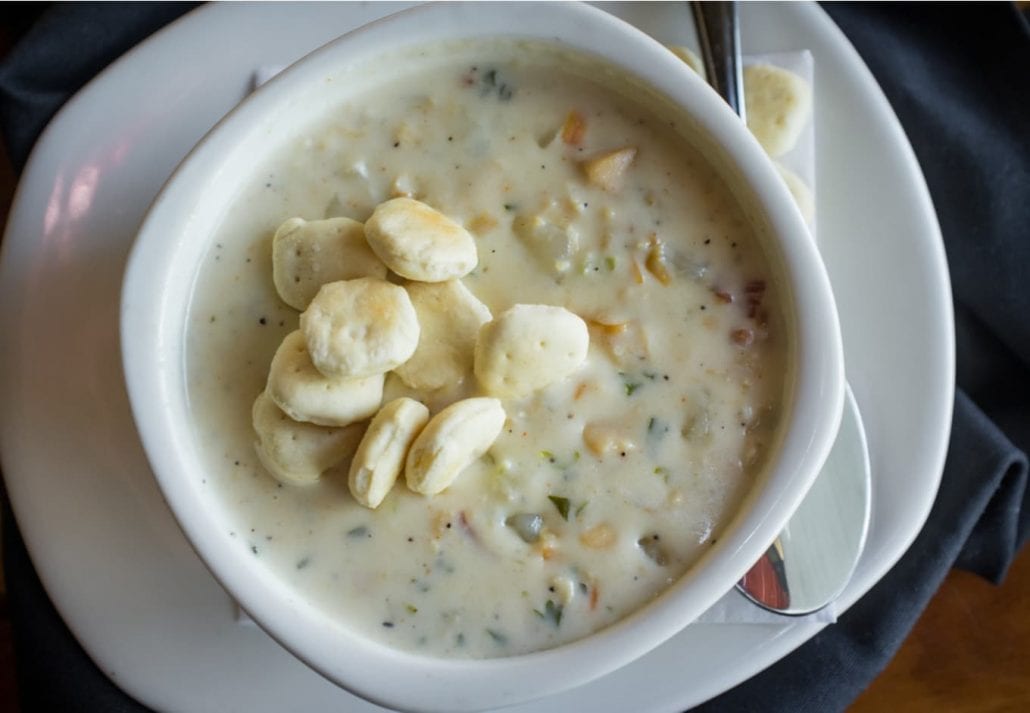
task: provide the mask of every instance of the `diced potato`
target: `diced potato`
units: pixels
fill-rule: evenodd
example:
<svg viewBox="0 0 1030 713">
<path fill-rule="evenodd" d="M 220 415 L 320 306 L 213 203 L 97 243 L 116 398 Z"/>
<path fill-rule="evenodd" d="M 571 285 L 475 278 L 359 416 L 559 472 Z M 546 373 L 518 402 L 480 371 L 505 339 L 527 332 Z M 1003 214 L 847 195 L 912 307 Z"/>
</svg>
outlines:
<svg viewBox="0 0 1030 713">
<path fill-rule="evenodd" d="M 615 192 L 621 187 L 625 173 L 634 160 L 638 150 L 633 147 L 626 147 L 605 153 L 584 162 L 583 167 L 589 182 L 609 192 Z"/>
<path fill-rule="evenodd" d="M 492 231 L 499 223 L 491 214 L 485 213 L 480 213 L 473 217 L 468 226 L 469 231 L 476 235 L 480 236 Z"/>
<path fill-rule="evenodd" d="M 614 545 L 617 539 L 617 534 L 614 528 L 607 523 L 601 523 L 581 533 L 579 539 L 582 545 L 590 549 L 607 549 Z"/>
<path fill-rule="evenodd" d="M 580 243 L 579 231 L 567 220 L 540 212 L 530 216 L 519 216 L 512 225 L 517 236 L 524 241 L 546 270 L 562 273 L 567 272 L 572 264 L 572 259 L 579 249 Z"/>
<path fill-rule="evenodd" d="M 601 333 L 607 335 L 617 335 L 626 331 L 629 322 L 624 321 L 612 323 L 607 323 L 603 322 L 598 319 L 589 319 L 588 326 L 592 329 L 598 330 Z"/>
<path fill-rule="evenodd" d="M 638 446 L 623 426 L 604 422 L 591 422 L 584 427 L 583 440 L 589 450 L 600 458 L 612 453 L 622 454 L 636 450 Z"/>
<path fill-rule="evenodd" d="M 551 560 L 557 557 L 558 553 L 558 545 L 556 536 L 550 532 L 546 530 L 541 532 L 540 537 L 534 545 L 533 548 L 540 556 L 543 560 Z"/>
<path fill-rule="evenodd" d="M 575 582 L 567 575 L 559 575 L 551 579 L 551 586 L 562 604 L 568 604 L 573 598 L 575 594 Z"/>
<path fill-rule="evenodd" d="M 648 251 L 645 265 L 648 271 L 663 285 L 668 285 L 671 281 L 671 275 L 668 268 L 668 264 L 665 247 L 665 243 L 655 234 L 651 234 L 648 244 Z"/>
<path fill-rule="evenodd" d="M 650 357 L 650 346 L 646 331 L 639 322 L 633 320 L 613 325 L 599 325 L 595 322 L 588 323 L 592 340 L 604 349 L 613 362 L 620 367 Z"/>
<path fill-rule="evenodd" d="M 413 179 L 405 173 L 396 177 L 391 185 L 390 192 L 390 196 L 393 198 L 401 197 L 414 198 L 416 194 L 416 190 Z"/>
</svg>

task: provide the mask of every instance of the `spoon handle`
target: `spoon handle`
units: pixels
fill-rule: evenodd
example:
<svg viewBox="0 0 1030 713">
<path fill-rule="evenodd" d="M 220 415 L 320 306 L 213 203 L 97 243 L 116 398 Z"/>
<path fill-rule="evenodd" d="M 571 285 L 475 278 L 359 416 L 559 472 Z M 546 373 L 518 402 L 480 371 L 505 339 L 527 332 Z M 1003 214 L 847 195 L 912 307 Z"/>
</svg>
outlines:
<svg viewBox="0 0 1030 713">
<path fill-rule="evenodd" d="M 741 118 L 746 121 L 744 100 L 737 2 L 703 2 L 694 0 L 691 5 L 708 82 Z"/>
</svg>

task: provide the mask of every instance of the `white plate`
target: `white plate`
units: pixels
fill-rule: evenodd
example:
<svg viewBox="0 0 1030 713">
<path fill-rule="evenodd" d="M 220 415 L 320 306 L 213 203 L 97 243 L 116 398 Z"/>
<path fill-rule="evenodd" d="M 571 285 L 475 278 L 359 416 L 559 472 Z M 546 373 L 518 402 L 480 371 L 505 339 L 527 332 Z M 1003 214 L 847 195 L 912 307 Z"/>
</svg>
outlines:
<svg viewBox="0 0 1030 713">
<path fill-rule="evenodd" d="M 211 125 L 246 94 L 255 66 L 284 64 L 347 30 L 401 6 L 305 4 L 209 5 L 174 23 L 116 62 L 70 101 L 44 132 L 24 173 L 9 221 L 0 268 L 0 394 L 0 448 L 9 495 L 32 559 L 58 611 L 97 664 L 132 696 L 157 709 L 269 711 L 377 710 L 320 678 L 256 628 L 235 623 L 232 603 L 190 549 L 159 495 L 132 424 L 118 357 L 118 297 L 126 253 L 147 206 L 177 162 Z M 940 234 L 922 175 L 898 121 L 850 44 L 817 6 L 805 4 L 743 4 L 743 45 L 749 53 L 810 49 L 815 59 L 819 236 L 841 313 L 849 378 L 866 421 L 873 472 L 873 514 L 865 554 L 839 605 L 844 609 L 868 590 L 906 550 L 925 520 L 939 484 L 950 425 L 954 375 L 954 340 L 950 289 Z M 696 704 L 748 678 L 810 638 L 822 625 L 790 623 L 779 626 L 695 624 L 643 659 L 586 687 L 515 710 L 674 711 Z M 630 3 L 604 6 L 664 40 L 694 43 L 688 12 L 679 2 L 656 6 Z"/>
</svg>

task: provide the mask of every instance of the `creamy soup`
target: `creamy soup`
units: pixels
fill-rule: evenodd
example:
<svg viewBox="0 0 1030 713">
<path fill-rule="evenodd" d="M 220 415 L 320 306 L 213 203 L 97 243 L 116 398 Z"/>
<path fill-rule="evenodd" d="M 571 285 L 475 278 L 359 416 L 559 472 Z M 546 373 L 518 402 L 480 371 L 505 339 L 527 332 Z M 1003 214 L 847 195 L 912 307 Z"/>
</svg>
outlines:
<svg viewBox="0 0 1030 713">
<path fill-rule="evenodd" d="M 207 471 L 199 477 L 232 514 L 240 557 L 257 558 L 302 596 L 359 633 L 398 648 L 446 657 L 498 657 L 545 649 L 583 637 L 641 608 L 667 588 L 718 539 L 777 442 L 791 350 L 781 300 L 766 254 L 727 187 L 672 123 L 608 73 L 535 43 L 463 44 L 423 56 L 415 68 L 349 101 L 276 152 L 230 204 L 197 280 L 188 326 L 189 398 Z M 358 505 L 348 493 L 346 461 L 307 488 L 280 485 L 262 467 L 255 454 L 250 405 L 264 388 L 271 358 L 284 336 L 298 328 L 298 312 L 278 299 L 271 277 L 271 236 L 285 219 L 345 216 L 364 222 L 378 203 L 401 194 L 421 199 L 465 226 L 476 238 L 479 265 L 462 281 L 496 316 L 518 302 L 565 306 L 590 326 L 589 356 L 575 374 L 523 398 L 503 400 L 507 421 L 495 444 L 444 492 L 429 498 L 406 489 L 403 476 L 376 511 Z M 459 398 L 482 393 L 470 371 L 467 378 L 433 393 L 417 393 L 388 375 L 384 402 L 401 394 L 420 399 L 435 412 Z M 590 174 L 589 159 L 632 148 L 630 163 L 617 176 Z"/>
</svg>

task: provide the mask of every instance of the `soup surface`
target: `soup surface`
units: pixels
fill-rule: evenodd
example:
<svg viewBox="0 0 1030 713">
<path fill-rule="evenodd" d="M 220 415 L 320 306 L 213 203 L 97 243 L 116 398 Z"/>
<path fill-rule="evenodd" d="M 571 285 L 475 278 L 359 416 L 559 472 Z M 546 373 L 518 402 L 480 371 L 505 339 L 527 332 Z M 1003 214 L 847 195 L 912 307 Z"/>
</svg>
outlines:
<svg viewBox="0 0 1030 713">
<path fill-rule="evenodd" d="M 497 42 L 462 45 L 420 58 L 419 68 L 364 92 L 278 150 L 230 205 L 198 277 L 189 320 L 187 370 L 198 445 L 207 464 L 204 483 L 232 514 L 240 556 L 257 558 L 304 597 L 352 628 L 387 645 L 437 656 L 493 658 L 544 649 L 588 635 L 642 607 L 671 584 L 716 541 L 760 471 L 765 453 L 775 445 L 790 362 L 782 306 L 766 257 L 729 190 L 669 121 L 627 92 L 611 90 L 612 77 L 544 46 Z M 281 486 L 262 467 L 255 453 L 250 407 L 264 387 L 271 359 L 284 336 L 297 329 L 299 313 L 279 300 L 271 278 L 271 239 L 284 219 L 345 216 L 364 222 L 378 203 L 402 194 L 424 201 L 466 226 L 476 238 L 479 263 L 462 281 L 496 316 L 517 302 L 560 305 L 582 317 L 591 328 L 587 362 L 569 377 L 523 398 L 503 401 L 508 421 L 493 447 L 443 492 L 430 498 L 409 491 L 401 478 L 376 511 L 358 505 L 348 493 L 346 461 L 308 488 Z M 383 400 L 410 394 L 437 411 L 457 399 L 481 393 L 470 371 L 465 380 L 432 393 L 414 392 L 389 375 Z M 635 151 L 625 169 L 613 175 L 590 174 L 589 160 L 627 148 Z"/>
</svg>

